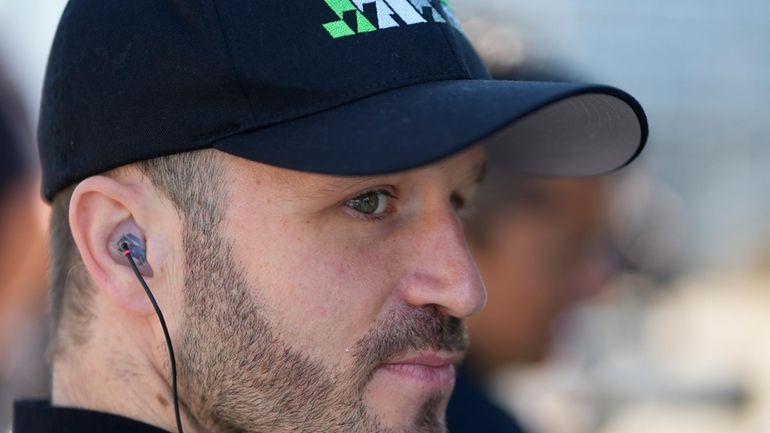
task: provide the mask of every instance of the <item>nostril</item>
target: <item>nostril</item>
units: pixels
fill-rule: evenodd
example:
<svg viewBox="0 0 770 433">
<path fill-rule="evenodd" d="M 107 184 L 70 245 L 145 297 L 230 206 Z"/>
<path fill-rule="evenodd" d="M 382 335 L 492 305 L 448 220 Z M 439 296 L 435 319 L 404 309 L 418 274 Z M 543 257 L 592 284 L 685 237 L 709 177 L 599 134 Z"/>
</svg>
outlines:
<svg viewBox="0 0 770 433">
<path fill-rule="evenodd" d="M 434 266 L 431 270 L 424 270 L 415 272 L 401 280 L 401 295 L 406 303 L 415 306 L 435 306 L 448 315 L 459 318 L 464 318 L 478 313 L 484 306 L 486 302 L 486 291 L 475 268 L 452 272 L 443 267 L 444 273 Z"/>
</svg>

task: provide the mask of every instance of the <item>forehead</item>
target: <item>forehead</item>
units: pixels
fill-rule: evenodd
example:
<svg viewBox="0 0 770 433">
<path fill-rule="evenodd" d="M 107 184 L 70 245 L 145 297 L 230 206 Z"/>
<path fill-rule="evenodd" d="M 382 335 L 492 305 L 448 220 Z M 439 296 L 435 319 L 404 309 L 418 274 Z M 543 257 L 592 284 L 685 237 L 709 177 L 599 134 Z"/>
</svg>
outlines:
<svg viewBox="0 0 770 433">
<path fill-rule="evenodd" d="M 483 171 L 485 164 L 485 154 L 482 146 L 475 146 L 469 149 L 429 165 L 410 170 L 389 174 L 366 176 L 340 176 L 298 171 L 265 164 L 226 154 L 224 157 L 231 173 L 244 181 L 263 188 L 269 186 L 283 190 L 290 189 L 294 192 L 307 192 L 312 194 L 321 192 L 347 192 L 375 181 L 380 181 L 384 183 L 394 183 L 402 181 L 411 181 L 418 182 L 432 178 L 443 179 L 449 182 L 458 181 L 470 176 L 477 177 L 479 173 Z"/>
</svg>

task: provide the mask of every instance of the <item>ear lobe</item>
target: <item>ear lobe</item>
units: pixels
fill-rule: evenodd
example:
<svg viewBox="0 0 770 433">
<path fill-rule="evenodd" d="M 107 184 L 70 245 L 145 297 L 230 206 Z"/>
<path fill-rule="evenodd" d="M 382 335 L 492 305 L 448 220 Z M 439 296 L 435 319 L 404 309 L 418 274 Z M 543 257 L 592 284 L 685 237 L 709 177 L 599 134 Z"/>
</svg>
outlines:
<svg viewBox="0 0 770 433">
<path fill-rule="evenodd" d="M 131 266 L 124 247 L 127 247 L 135 263 L 141 274 L 145 277 L 150 278 L 154 276 L 152 268 L 147 260 L 147 254 L 146 243 L 139 228 L 132 218 L 121 223 L 113 232 L 108 241 L 107 247 L 115 263 L 129 267 Z"/>
</svg>

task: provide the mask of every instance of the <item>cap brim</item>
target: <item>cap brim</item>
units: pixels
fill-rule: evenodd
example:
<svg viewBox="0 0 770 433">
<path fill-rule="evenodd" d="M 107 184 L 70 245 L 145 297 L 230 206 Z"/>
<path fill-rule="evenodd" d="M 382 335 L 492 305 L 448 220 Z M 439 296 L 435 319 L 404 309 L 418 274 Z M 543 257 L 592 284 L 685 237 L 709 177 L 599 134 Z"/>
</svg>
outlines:
<svg viewBox="0 0 770 433">
<path fill-rule="evenodd" d="M 218 140 L 212 146 L 231 154 L 272 165 L 303 171 L 341 175 L 373 175 L 402 171 L 432 163 L 479 143 L 485 143 L 495 150 L 494 160 L 505 158 L 511 169 L 526 174 L 557 176 L 589 176 L 608 172 L 628 164 L 641 152 L 648 135 L 646 116 L 640 104 L 627 93 L 612 87 L 580 84 L 485 80 L 457 80 L 432 82 L 396 89 L 307 116 Z"/>
</svg>

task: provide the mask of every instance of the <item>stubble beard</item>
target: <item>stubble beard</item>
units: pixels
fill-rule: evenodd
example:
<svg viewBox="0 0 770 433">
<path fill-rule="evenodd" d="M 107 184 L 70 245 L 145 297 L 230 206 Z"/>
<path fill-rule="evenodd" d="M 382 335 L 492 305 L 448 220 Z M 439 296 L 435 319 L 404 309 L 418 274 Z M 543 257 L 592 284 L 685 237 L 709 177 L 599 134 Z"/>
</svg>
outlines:
<svg viewBox="0 0 770 433">
<path fill-rule="evenodd" d="M 445 433 L 443 406 L 445 395 L 437 394 L 426 399 L 411 427 L 393 430 L 385 427 L 379 417 L 365 404 L 364 393 L 366 386 L 381 363 L 408 350 L 450 350 L 464 352 L 467 348 L 467 335 L 462 321 L 439 312 L 435 307 L 404 307 L 395 309 L 374 324 L 369 332 L 351 349 L 356 365 L 349 371 L 338 371 L 294 348 L 278 334 L 253 298 L 243 270 L 233 258 L 231 244 L 217 234 L 197 235 L 188 230 L 184 242 L 188 246 L 184 324 L 178 349 L 180 390 L 183 405 L 205 431 L 223 433 L 289 432 L 296 433 Z"/>
</svg>

